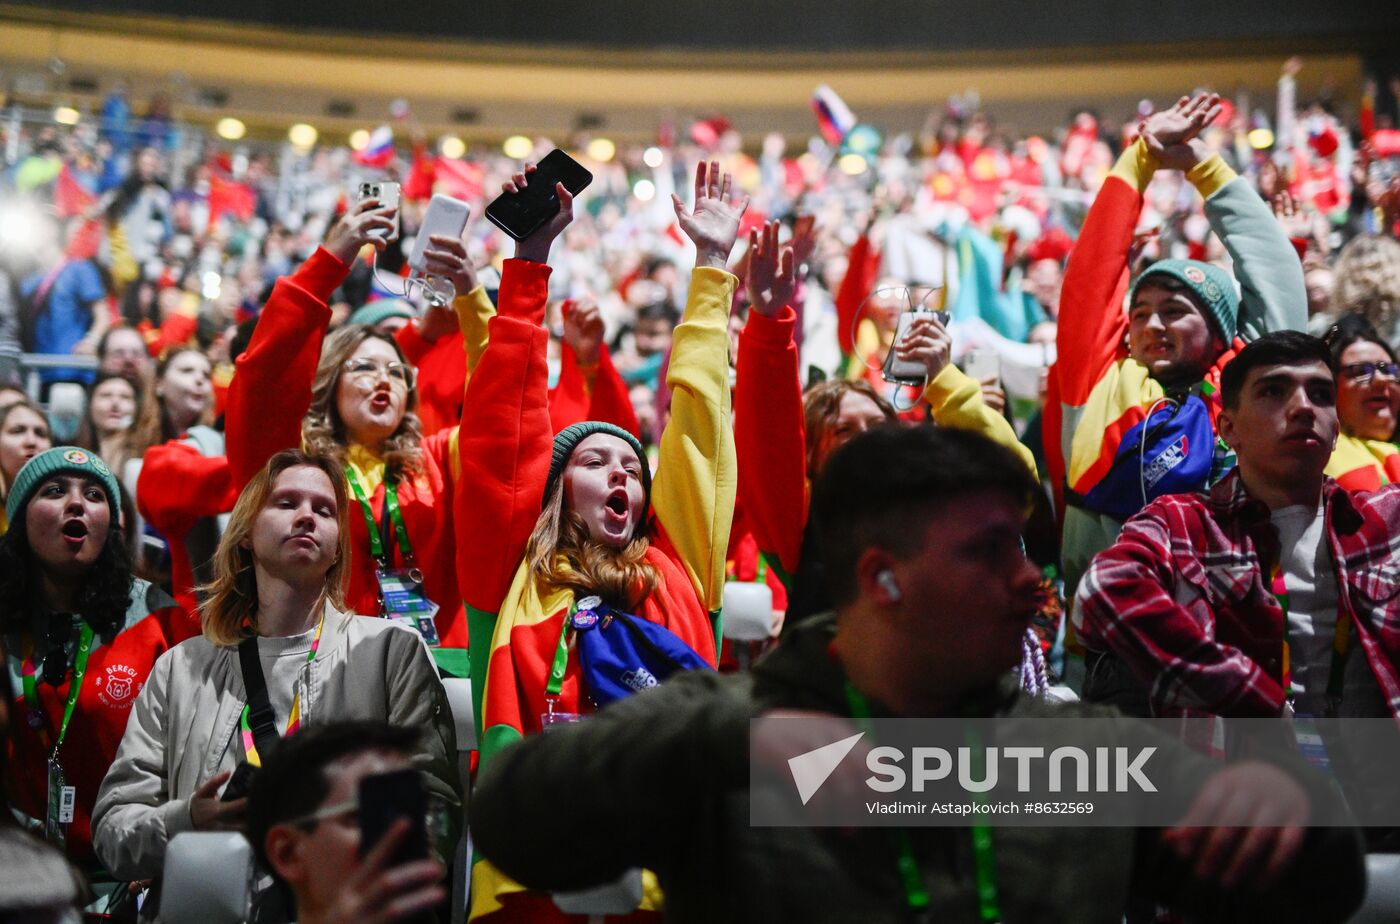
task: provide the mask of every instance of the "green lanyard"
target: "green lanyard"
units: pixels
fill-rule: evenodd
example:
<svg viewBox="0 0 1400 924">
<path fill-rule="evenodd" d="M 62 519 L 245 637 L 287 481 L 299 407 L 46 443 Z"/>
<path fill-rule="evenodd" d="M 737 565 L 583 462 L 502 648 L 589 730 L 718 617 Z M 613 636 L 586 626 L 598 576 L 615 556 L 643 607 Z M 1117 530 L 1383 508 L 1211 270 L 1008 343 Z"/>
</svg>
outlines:
<svg viewBox="0 0 1400 924">
<path fill-rule="evenodd" d="M 347 465 L 345 472 L 346 477 L 361 508 L 370 540 L 371 555 L 382 568 L 387 568 L 388 562 L 384 543 L 364 486 L 354 469 Z M 407 564 L 412 563 L 412 548 L 400 509 L 395 481 L 386 477 L 384 483 L 387 516 L 392 525 L 403 560 Z"/>
<path fill-rule="evenodd" d="M 980 919 L 990 924 L 1001 920 L 996 876 L 995 861 L 990 826 L 974 823 L 971 828 Z M 915 857 L 908 828 L 893 829 L 898 858 L 897 865 L 909 908 L 917 915 L 925 913 L 931 902 Z M 871 733 L 871 714 L 868 702 L 849 680 L 844 680 L 844 686 L 851 714 L 863 731 Z M 980 749 L 969 731 L 969 748 L 972 753 L 979 753 Z"/>
<path fill-rule="evenodd" d="M 49 758 L 55 760 L 64 740 L 82 688 L 94 636 L 91 626 L 84 621 L 80 628 L 80 638 L 70 683 L 70 687 L 59 732 Z M 22 684 L 25 700 L 30 709 L 37 711 L 39 707 L 36 676 L 38 670 L 31 665 L 29 669 L 22 672 Z"/>
<path fill-rule="evenodd" d="M 573 627 L 574 616 L 581 611 L 592 613 L 594 619 L 607 615 L 610 610 L 603 606 L 602 600 L 597 595 L 591 595 L 575 601 L 564 619 L 546 687 L 547 697 L 558 697 L 561 693 L 563 681 L 567 670 L 570 632 Z"/>
</svg>

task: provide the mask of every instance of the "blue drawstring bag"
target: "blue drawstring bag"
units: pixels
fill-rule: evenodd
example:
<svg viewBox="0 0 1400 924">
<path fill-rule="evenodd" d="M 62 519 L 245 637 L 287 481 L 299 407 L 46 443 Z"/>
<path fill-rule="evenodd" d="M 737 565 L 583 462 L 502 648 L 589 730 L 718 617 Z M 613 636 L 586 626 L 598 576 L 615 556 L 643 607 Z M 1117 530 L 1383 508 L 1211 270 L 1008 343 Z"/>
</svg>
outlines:
<svg viewBox="0 0 1400 924">
<path fill-rule="evenodd" d="M 606 605 L 595 595 L 580 600 L 570 619 L 576 634 L 577 650 L 584 688 L 598 708 L 660 683 L 679 671 L 690 670 L 714 670 L 710 664 L 675 634 L 660 624 L 616 610 Z"/>
<path fill-rule="evenodd" d="M 1199 395 L 1191 394 L 1183 401 L 1163 400 L 1148 417 L 1136 424 L 1125 433 L 1110 468 L 1094 488 L 1082 497 L 1082 505 L 1092 511 L 1125 520 L 1139 511 L 1148 503 L 1163 495 L 1200 492 L 1208 488 L 1213 469 L 1217 442 L 1208 407 Z"/>
</svg>

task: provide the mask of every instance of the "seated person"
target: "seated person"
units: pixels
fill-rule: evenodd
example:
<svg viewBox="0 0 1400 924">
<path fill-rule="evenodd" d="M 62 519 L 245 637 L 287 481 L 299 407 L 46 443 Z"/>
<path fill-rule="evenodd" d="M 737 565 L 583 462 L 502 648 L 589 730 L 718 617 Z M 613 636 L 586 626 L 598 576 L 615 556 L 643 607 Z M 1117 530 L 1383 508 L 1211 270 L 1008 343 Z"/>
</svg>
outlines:
<svg viewBox="0 0 1400 924">
<path fill-rule="evenodd" d="M 1119 922 L 1133 875 L 1151 883 L 1153 896 L 1179 910 L 1228 910 L 1314 921 L 1343 921 L 1361 900 L 1364 878 L 1359 839 L 1353 828 L 1302 830 L 1313 803 L 1291 775 L 1255 761 L 1222 768 L 1160 736 L 1159 756 L 1172 774 L 1194 781 L 1194 804 L 1176 829 L 980 827 L 977 840 L 960 828 L 907 827 L 901 845 L 877 828 L 766 827 L 750 823 L 749 725 L 759 715 L 912 717 L 939 716 L 1114 717 L 1105 707 L 1052 704 L 1020 693 L 1009 675 L 1035 604 L 1039 573 L 1021 551 L 1020 535 L 1035 483 L 1021 459 L 978 434 L 948 429 L 878 427 L 849 441 L 828 460 L 812 495 L 836 610 L 798 625 L 744 678 L 688 671 L 571 726 L 502 749 L 482 771 L 473 803 L 473 836 L 485 857 L 532 888 L 578 890 L 642 864 L 657 871 L 673 921 L 974 921 Z M 1256 821 L 1247 838 L 1202 816 L 1204 805 L 1248 806 Z M 823 736 L 784 751 L 789 755 L 832 743 L 827 722 L 802 722 Z M 1137 724 L 1116 718 L 1125 737 Z"/>
<path fill-rule="evenodd" d="M 354 721 L 315 726 L 280 743 L 271 751 L 248 796 L 246 833 L 260 864 L 292 894 L 298 924 L 383 924 L 413 920 L 446 900 L 446 890 L 438 883 L 444 872 L 436 858 L 394 864 L 390 858 L 410 825 L 403 820 L 375 845 L 363 845 L 357 818 L 359 783 L 368 776 L 410 768 L 418 745 L 413 730 L 380 722 Z"/>
<path fill-rule="evenodd" d="M 175 647 L 159 660 L 138 699 L 116 758 L 103 781 L 94 815 L 94 844 L 111 873 L 128 880 L 159 876 L 168 840 L 180 831 L 241 829 L 246 798 L 221 798 L 221 789 L 240 765 L 259 766 L 265 745 L 304 726 L 351 719 L 383 720 L 415 732 L 417 765 L 424 770 L 431 793 L 452 807 L 460 804 L 455 766 L 455 735 L 445 694 L 422 640 L 416 633 L 389 620 L 359 618 L 343 609 L 349 556 L 348 501 L 340 467 L 327 457 L 290 449 L 276 454 L 241 494 L 215 556 L 215 582 L 201 611 L 204 635 Z"/>
</svg>

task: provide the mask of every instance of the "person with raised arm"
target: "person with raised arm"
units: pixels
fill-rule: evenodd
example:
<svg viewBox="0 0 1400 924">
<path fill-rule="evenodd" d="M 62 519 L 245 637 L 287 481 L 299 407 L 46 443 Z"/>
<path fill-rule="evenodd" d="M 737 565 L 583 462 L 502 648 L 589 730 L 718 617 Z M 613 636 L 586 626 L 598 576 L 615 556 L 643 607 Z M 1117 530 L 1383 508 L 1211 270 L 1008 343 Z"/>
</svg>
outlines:
<svg viewBox="0 0 1400 924">
<path fill-rule="evenodd" d="M 724 269 L 748 200 L 731 192 L 731 178 L 714 164 L 699 165 L 692 211 L 674 200 L 678 222 L 698 249 L 685 318 L 677 328 L 667 380 L 673 396 L 670 422 L 662 436 L 655 481 L 636 437 L 614 425 L 589 420 L 553 434 L 547 400 L 545 308 L 550 244 L 572 220 L 572 195 L 557 185 L 560 213 L 517 247 L 517 256 L 504 264 L 497 316 L 491 321 L 490 342 L 468 387 L 460 446 L 462 475 L 455 503 L 459 581 L 471 621 L 472 678 L 481 734 L 481 766 L 488 765 L 502 747 L 552 726 L 576 720 L 631 689 L 654 684 L 670 668 L 713 666 L 737 469 L 730 423 L 727 320 L 737 279 Z M 484 861 L 473 868 L 473 917 L 494 920 L 569 920 L 544 893 L 528 892 Z M 593 656 L 625 632 L 644 636 L 666 656 L 614 676 Z M 649 887 L 639 913 L 654 919 L 658 895 Z M 528 184 L 532 166 L 504 186 L 509 193 Z"/>
</svg>

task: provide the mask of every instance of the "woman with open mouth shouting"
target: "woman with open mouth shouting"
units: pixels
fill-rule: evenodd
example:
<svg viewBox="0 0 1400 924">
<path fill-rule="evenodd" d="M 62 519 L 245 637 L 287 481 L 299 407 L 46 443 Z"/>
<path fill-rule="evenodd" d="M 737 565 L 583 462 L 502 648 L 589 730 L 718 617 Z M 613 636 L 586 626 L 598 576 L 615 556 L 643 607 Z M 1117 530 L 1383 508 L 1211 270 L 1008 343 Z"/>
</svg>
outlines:
<svg viewBox="0 0 1400 924">
<path fill-rule="evenodd" d="M 730 192 L 731 178 L 714 164 L 699 165 L 692 212 L 674 200 L 679 224 L 698 249 L 684 320 L 675 330 L 667 381 L 673 395 L 671 418 L 661 438 L 655 479 L 634 435 L 600 420 L 574 424 L 553 435 L 548 408 L 545 317 L 551 244 L 573 218 L 573 196 L 558 184 L 559 214 L 517 245 L 516 258 L 506 261 L 488 345 L 468 385 L 461 435 L 462 476 L 455 503 L 459 580 L 470 621 L 473 690 L 480 722 L 482 764 L 513 740 L 574 720 L 622 694 L 663 680 L 668 670 L 715 665 L 717 627 L 711 617 L 720 607 L 738 471 L 730 420 L 727 322 L 737 281 L 725 268 L 748 199 Z M 472 919 L 536 921 L 571 920 L 544 894 L 527 891 L 483 860 L 473 867 Z M 667 655 L 649 664 L 590 657 L 619 632 Z M 656 891 L 646 887 L 639 913 L 655 919 Z M 529 184 L 530 165 L 504 186 L 509 194 Z M 603 667 L 621 663 L 627 669 L 612 677 Z"/>
<path fill-rule="evenodd" d="M 11 527 L 0 541 L 0 630 L 5 636 L 7 679 L 20 706 L 11 730 L 13 752 L 4 784 L 18 810 L 43 827 L 47 839 L 65 849 L 73 864 L 90 874 L 99 868 L 91 848 L 90 819 L 103 775 L 115 756 L 134 703 L 159 655 L 188 636 L 189 621 L 168 594 L 134 576 L 120 525 L 117 480 L 95 452 L 66 445 L 41 452 L 25 464 L 13 482 L 5 503 Z"/>
<path fill-rule="evenodd" d="M 1400 450 L 1394 442 L 1400 405 L 1400 371 L 1394 351 L 1366 320 L 1357 315 L 1346 315 L 1330 328 L 1325 338 L 1330 351 L 1337 390 L 1337 409 L 1341 433 L 1325 472 L 1349 491 L 1370 491 L 1400 479 Z"/>
<path fill-rule="evenodd" d="M 424 435 L 417 413 L 420 397 L 415 372 L 395 338 L 355 324 L 325 336 L 331 315 L 327 302 L 366 248 L 386 246 L 378 232 L 393 227 L 392 211 L 367 198 L 351 208 L 297 273 L 278 280 L 231 383 L 226 418 L 226 444 L 233 486 L 239 489 L 276 451 L 302 446 L 335 459 L 343 472 L 350 498 L 351 561 L 346 606 L 356 613 L 389 617 L 421 633 L 443 670 L 465 674 L 467 634 L 453 562 L 451 489 L 457 474 L 457 426 Z M 418 326 L 455 329 L 463 322 L 468 369 L 480 351 L 485 319 L 495 310 L 475 276 L 463 241 L 435 235 L 426 254 L 427 272 L 451 281 L 458 296 L 452 306 L 429 308 Z"/>
</svg>

